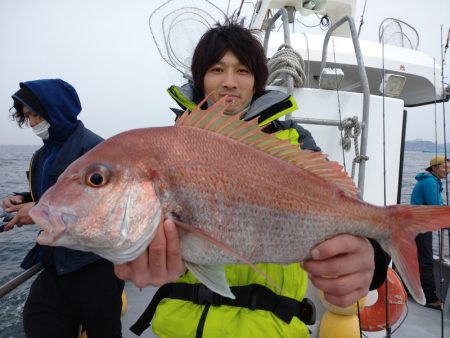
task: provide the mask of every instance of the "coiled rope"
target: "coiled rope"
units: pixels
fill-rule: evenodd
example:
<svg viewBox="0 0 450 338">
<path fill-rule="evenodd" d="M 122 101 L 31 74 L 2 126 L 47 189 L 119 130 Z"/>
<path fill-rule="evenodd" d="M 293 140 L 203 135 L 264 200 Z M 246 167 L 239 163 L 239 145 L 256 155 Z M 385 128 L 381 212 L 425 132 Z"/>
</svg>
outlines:
<svg viewBox="0 0 450 338">
<path fill-rule="evenodd" d="M 356 164 L 369 159 L 369 157 L 364 155 L 362 157 L 360 154 L 358 138 L 361 132 L 361 124 L 356 116 L 355 117 L 344 119 L 338 129 L 345 131 L 341 141 L 342 146 L 345 151 L 349 151 L 351 147 L 351 139 L 353 139 L 355 151 L 355 156 L 352 162 L 351 178 L 354 178 Z"/>
<path fill-rule="evenodd" d="M 269 75 L 268 82 L 269 85 L 282 86 L 287 84 L 287 75 L 291 75 L 294 81 L 294 88 L 302 88 L 306 80 L 305 71 L 305 63 L 301 55 L 297 52 L 288 44 L 282 44 L 277 51 L 268 62 Z"/>
</svg>

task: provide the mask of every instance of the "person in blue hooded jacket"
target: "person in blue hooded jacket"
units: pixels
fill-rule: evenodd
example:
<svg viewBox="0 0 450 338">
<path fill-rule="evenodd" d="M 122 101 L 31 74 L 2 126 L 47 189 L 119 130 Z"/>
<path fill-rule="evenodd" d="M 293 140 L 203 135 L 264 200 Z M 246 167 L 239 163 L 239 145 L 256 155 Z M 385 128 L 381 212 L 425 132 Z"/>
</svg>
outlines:
<svg viewBox="0 0 450 338">
<path fill-rule="evenodd" d="M 441 180 L 446 177 L 450 169 L 448 159 L 441 155 L 433 157 L 430 161 L 429 166 L 425 172 L 418 173 L 415 177 L 417 182 L 414 187 L 411 197 L 411 204 L 416 205 L 443 205 L 442 192 L 442 184 Z M 433 267 L 432 231 L 420 234 L 416 238 L 416 242 L 418 254 L 419 267 L 421 284 L 426 298 L 426 307 L 437 309 L 441 309 L 441 302 L 436 294 L 436 288 Z"/>
<path fill-rule="evenodd" d="M 113 264 L 92 253 L 77 251 L 61 247 L 49 247 L 36 244 L 26 256 L 21 265 L 24 270 L 40 262 L 45 266 L 33 283 L 23 309 L 23 322 L 26 335 L 30 338 L 47 338 L 51 337 L 66 338 L 78 337 L 80 324 L 86 332 L 89 338 L 111 338 L 122 337 L 120 319 L 122 303 L 121 294 L 125 283 L 114 275 Z M 43 193 L 55 183 L 59 175 L 74 161 L 102 141 L 103 139 L 85 127 L 77 117 L 81 111 L 81 104 L 76 91 L 70 84 L 60 79 L 44 79 L 20 83 L 20 89 L 12 95 L 13 106 L 10 110 L 12 119 L 16 121 L 20 127 L 27 124 L 43 141 L 43 146 L 34 153 L 27 174 L 30 188 L 29 192 L 17 193 L 2 200 L 3 208 L 9 212 L 17 211 L 14 218 L 5 226 L 5 231 L 17 226 L 34 223 L 28 214 L 33 205 L 38 202 Z"/>
</svg>

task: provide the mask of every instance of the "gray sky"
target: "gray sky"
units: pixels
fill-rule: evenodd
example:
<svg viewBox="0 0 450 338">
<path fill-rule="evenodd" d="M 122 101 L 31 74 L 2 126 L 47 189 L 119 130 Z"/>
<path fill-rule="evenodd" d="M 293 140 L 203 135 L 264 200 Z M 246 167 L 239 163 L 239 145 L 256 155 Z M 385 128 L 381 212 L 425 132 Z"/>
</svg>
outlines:
<svg viewBox="0 0 450 338">
<path fill-rule="evenodd" d="M 173 115 L 168 108 L 175 105 L 165 91 L 172 84 L 182 84 L 182 78 L 161 59 L 153 41 L 148 26 L 149 14 L 165 1 L 129 0 L 0 0 L 0 144 L 40 144 L 41 142 L 29 128 L 20 129 L 9 118 L 9 109 L 12 104 L 11 96 L 18 88 L 18 82 L 43 78 L 61 78 L 73 84 L 81 99 L 83 110 L 79 117 L 87 127 L 106 138 L 119 132 L 135 128 L 168 125 L 173 124 Z M 440 27 L 442 23 L 445 37 L 450 25 L 450 0 L 368 0 L 361 38 L 376 41 L 378 37 L 378 25 L 385 17 L 395 17 L 407 22 L 416 28 L 420 35 L 420 49 L 440 61 Z M 409 110 L 407 139 L 420 138 L 430 140 L 435 140 L 434 106 Z M 438 119 L 438 139 L 442 140 L 442 103 L 437 106 Z M 363 9 L 364 1 L 358 0 L 355 17 L 357 25 Z M 213 2 L 226 10 L 229 1 L 217 0 Z M 184 0 L 183 3 L 202 3 L 198 1 Z M 447 76 L 450 70 L 447 63 L 444 69 Z M 231 8 L 235 8 L 239 1 L 232 1 Z M 446 104 L 447 116 L 450 110 L 450 106 Z M 191 43 L 188 36 L 183 43 Z M 304 27 L 305 32 L 315 32 Z M 450 50 L 446 56 L 450 60 Z M 311 16 L 310 23 L 316 20 Z"/>
</svg>

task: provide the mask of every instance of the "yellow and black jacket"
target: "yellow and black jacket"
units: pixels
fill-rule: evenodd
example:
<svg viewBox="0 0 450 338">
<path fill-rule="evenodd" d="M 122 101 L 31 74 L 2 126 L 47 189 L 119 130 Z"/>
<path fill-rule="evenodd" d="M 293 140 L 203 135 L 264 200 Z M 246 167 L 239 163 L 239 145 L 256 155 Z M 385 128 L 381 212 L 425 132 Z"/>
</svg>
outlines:
<svg viewBox="0 0 450 338">
<path fill-rule="evenodd" d="M 281 121 L 278 119 L 298 109 L 297 103 L 293 97 L 283 92 L 270 90 L 259 96 L 254 96 L 252 101 L 248 109 L 243 116 L 243 120 L 250 120 L 258 117 L 259 126 L 265 126 L 264 131 L 269 133 L 278 132 L 277 136 L 282 139 L 290 139 L 291 143 L 295 144 L 299 144 L 302 149 L 306 149 L 314 151 L 320 151 L 320 149 L 316 144 L 309 131 L 291 120 Z M 178 117 L 186 110 L 192 111 L 203 98 L 195 93 L 195 91 L 191 84 L 187 84 L 181 87 L 171 86 L 168 90 L 169 95 L 177 102 L 181 109 L 172 109 Z"/>
</svg>

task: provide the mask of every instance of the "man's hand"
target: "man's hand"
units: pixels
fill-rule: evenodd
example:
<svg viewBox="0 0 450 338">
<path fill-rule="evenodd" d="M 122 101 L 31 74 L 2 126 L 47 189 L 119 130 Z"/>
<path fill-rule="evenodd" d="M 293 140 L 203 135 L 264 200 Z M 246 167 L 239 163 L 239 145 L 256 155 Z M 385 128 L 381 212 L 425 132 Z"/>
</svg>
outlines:
<svg viewBox="0 0 450 338">
<path fill-rule="evenodd" d="M 373 276 L 375 267 L 374 258 L 374 251 L 372 246 L 366 238 L 343 234 L 321 243 L 311 250 L 311 254 L 312 258 L 305 261 L 302 266 L 309 274 L 310 279 L 317 288 L 323 290 L 325 299 L 332 304 L 343 307 L 349 306 L 354 303 L 359 299 L 367 295 Z"/>
<path fill-rule="evenodd" d="M 8 231 L 12 229 L 16 226 L 20 227 L 24 225 L 33 224 L 35 224 L 34 223 L 33 219 L 29 216 L 29 212 L 31 209 L 35 204 L 34 202 L 28 202 L 30 203 L 25 203 L 17 205 L 13 205 L 8 209 L 12 211 L 17 211 L 17 212 L 13 218 L 4 226 L 4 231 Z"/>
<path fill-rule="evenodd" d="M 180 243 L 178 231 L 173 221 L 165 219 L 164 224 L 160 224 L 157 230 L 155 237 L 145 252 L 134 260 L 130 262 L 122 264 L 117 264 L 114 266 L 116 275 L 123 280 L 131 280 L 139 288 L 150 285 L 159 286 L 169 282 L 174 282 L 185 272 L 186 268 L 182 260 L 180 250 Z"/>
<path fill-rule="evenodd" d="M 2 208 L 7 212 L 13 212 L 18 210 L 17 207 L 23 203 L 23 196 L 19 195 L 15 195 L 13 196 L 8 196 L 2 199 Z"/>
</svg>

